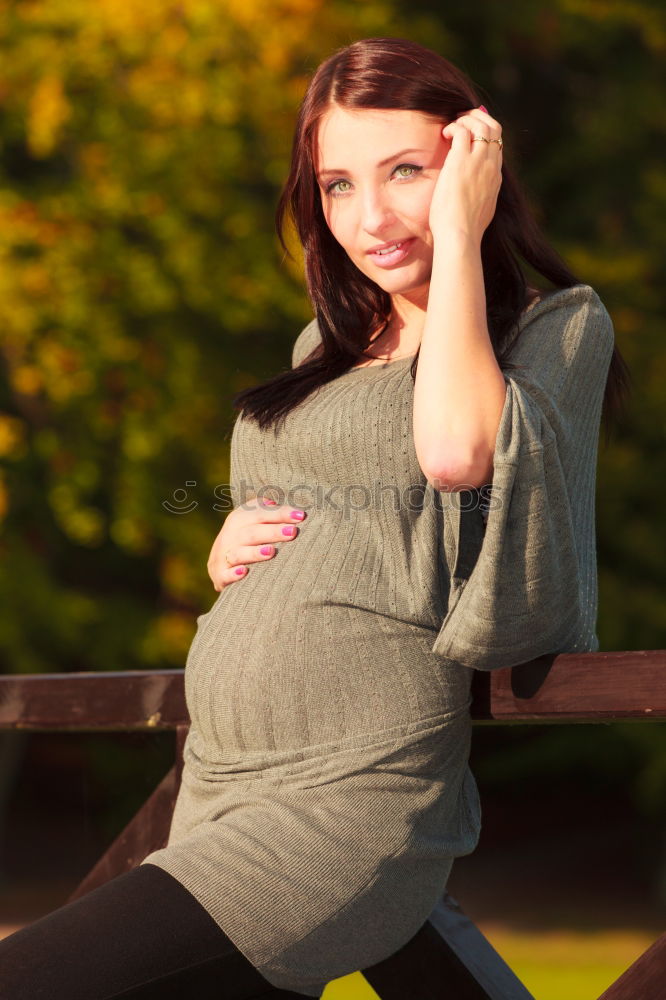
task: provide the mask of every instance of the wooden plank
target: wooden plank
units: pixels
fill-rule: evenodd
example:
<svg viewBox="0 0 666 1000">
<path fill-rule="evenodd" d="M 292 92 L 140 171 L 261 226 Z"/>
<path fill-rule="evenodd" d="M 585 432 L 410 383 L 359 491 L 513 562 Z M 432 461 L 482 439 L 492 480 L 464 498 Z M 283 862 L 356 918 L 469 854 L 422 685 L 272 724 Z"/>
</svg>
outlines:
<svg viewBox="0 0 666 1000">
<path fill-rule="evenodd" d="M 429 921 L 438 933 L 487 993 L 491 1000 L 535 1000 L 532 995 L 458 903 L 450 894 L 445 893 L 429 917 Z"/>
<path fill-rule="evenodd" d="M 149 853 L 166 845 L 179 785 L 178 771 L 174 765 L 144 804 L 70 896 L 68 901 L 73 900 L 115 877 L 137 866 Z"/>
<path fill-rule="evenodd" d="M 395 954 L 375 965 L 362 970 L 363 975 L 383 1000 L 507 1000 L 535 1000 L 493 948 L 482 933 L 463 912 L 457 902 L 446 893 L 425 924 L 413 938 Z"/>
<path fill-rule="evenodd" d="M 597 1000 L 666 1000 L 666 933 L 664 933 L 600 996 Z"/>
<path fill-rule="evenodd" d="M 488 701 L 475 704 L 477 721 L 586 722 L 628 719 L 659 720 L 666 718 L 666 650 L 586 653 L 542 657 L 529 663 L 491 672 Z"/>
<path fill-rule="evenodd" d="M 86 672 L 61 674 L 5 676 L 0 677 L 0 727 L 7 728 L 46 730 L 160 730 L 173 728 L 188 721 L 184 695 L 184 670 L 166 670 L 164 671 Z"/>
<path fill-rule="evenodd" d="M 475 722 L 590 722 L 626 719 L 657 720 L 666 718 L 666 650 L 570 654 L 543 657 L 526 664 L 490 672 L 475 671 L 472 686 L 472 717 Z M 10 676 L 0 676 L 0 728 L 80 730 L 128 729 L 143 730 L 175 728 L 188 722 L 184 693 L 184 670 L 169 670 Z"/>
</svg>

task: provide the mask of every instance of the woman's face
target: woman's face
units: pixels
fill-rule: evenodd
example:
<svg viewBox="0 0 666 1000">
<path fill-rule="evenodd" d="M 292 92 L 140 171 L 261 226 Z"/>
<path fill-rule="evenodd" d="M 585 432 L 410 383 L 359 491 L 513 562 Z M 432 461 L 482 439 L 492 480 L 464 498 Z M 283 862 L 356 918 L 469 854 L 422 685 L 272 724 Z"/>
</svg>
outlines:
<svg viewBox="0 0 666 1000">
<path fill-rule="evenodd" d="M 441 135 L 445 120 L 439 123 L 418 112 L 405 110 L 343 109 L 335 105 L 323 115 L 319 126 L 315 166 L 325 218 L 332 233 L 359 270 L 392 296 L 400 295 L 419 302 L 426 296 L 432 268 L 433 240 L 429 225 L 429 211 L 434 187 L 450 146 Z"/>
</svg>

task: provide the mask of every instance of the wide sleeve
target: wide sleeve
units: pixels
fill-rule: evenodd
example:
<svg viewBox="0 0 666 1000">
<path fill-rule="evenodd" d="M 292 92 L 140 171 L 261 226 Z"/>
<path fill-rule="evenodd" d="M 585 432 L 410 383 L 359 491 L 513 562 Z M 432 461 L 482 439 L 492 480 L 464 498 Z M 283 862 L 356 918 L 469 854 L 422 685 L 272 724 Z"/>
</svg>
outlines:
<svg viewBox="0 0 666 1000">
<path fill-rule="evenodd" d="M 480 515 L 454 517 L 456 549 L 452 557 L 452 577 L 460 564 L 471 567 L 464 577 L 454 580 L 448 609 L 432 648 L 439 656 L 482 671 L 512 666 L 548 653 L 594 651 L 599 645 L 596 635 L 597 589 L 595 518 L 596 467 L 602 403 L 614 341 L 613 322 L 595 291 L 587 284 L 553 292 L 522 315 L 507 359 L 513 367 L 505 369 L 506 396 L 496 440 L 491 491 L 481 490 L 489 498 L 485 528 L 479 530 Z"/>
</svg>

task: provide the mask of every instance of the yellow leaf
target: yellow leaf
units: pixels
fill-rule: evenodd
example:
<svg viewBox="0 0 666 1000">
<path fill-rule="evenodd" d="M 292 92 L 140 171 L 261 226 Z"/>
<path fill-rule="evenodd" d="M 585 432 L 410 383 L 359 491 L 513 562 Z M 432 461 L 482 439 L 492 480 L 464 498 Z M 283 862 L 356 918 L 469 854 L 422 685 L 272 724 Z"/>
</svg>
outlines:
<svg viewBox="0 0 666 1000">
<path fill-rule="evenodd" d="M 20 446 L 24 444 L 25 438 L 23 422 L 18 418 L 5 414 L 0 414 L 0 456 L 6 456 L 10 455 L 17 450 Z"/>
<path fill-rule="evenodd" d="M 29 148 L 36 157 L 47 157 L 56 145 L 61 128 L 71 115 L 71 107 L 64 93 L 61 79 L 52 75 L 43 77 L 38 83 L 33 93 L 28 112 L 27 135 Z"/>
</svg>

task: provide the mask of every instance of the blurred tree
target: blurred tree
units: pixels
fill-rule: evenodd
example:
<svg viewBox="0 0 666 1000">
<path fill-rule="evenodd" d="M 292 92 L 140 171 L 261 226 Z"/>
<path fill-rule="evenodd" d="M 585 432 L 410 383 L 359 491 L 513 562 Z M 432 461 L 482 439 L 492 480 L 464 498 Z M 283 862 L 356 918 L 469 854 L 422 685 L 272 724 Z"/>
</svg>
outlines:
<svg viewBox="0 0 666 1000">
<path fill-rule="evenodd" d="M 598 518 L 602 649 L 664 647 L 662 465 L 666 356 L 663 336 L 666 173 L 661 155 L 666 111 L 662 97 L 666 25 L 662 6 L 649 0 L 555 0 L 546 6 L 519 0 L 511 5 L 413 0 L 407 13 L 393 0 L 248 0 L 221 4 L 215 0 L 0 0 L 0 518 L 4 529 L 0 544 L 0 670 L 31 671 L 182 666 L 198 612 L 215 598 L 204 564 L 224 514 L 233 393 L 288 366 L 291 342 L 310 314 L 298 266 L 283 261 L 273 231 L 273 209 L 287 168 L 295 111 L 310 73 L 335 47 L 369 35 L 404 35 L 434 47 L 470 73 L 502 126 L 545 230 L 580 276 L 595 287 L 608 307 L 638 388 L 629 419 L 609 449 L 600 451 Z M 640 740 L 619 729 L 613 747 L 631 746 L 642 762 L 638 798 L 654 813 L 666 800 L 666 770 L 657 727 Z M 555 753 L 557 735 L 549 731 L 529 758 L 535 772 Z"/>
<path fill-rule="evenodd" d="M 390 18 L 389 4 L 325 3 L 321 0 L 253 0 L 222 4 L 209 0 L 102 0 L 94 5 L 70 0 L 0 2 L 0 350 L 0 458 L 0 515 L 4 522 L 0 576 L 0 669 L 13 672 L 182 665 L 194 628 L 195 613 L 215 597 L 204 566 L 224 511 L 233 393 L 289 364 L 290 343 L 311 314 L 296 265 L 283 265 L 273 230 L 274 207 L 288 164 L 295 110 L 309 74 L 323 57 L 353 36 L 379 34 Z"/>
</svg>

